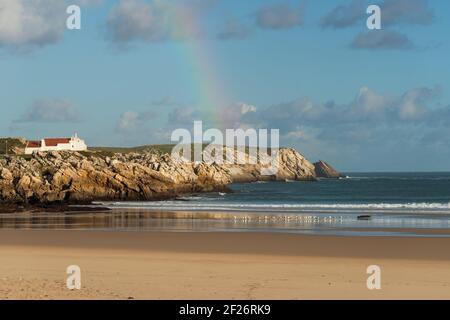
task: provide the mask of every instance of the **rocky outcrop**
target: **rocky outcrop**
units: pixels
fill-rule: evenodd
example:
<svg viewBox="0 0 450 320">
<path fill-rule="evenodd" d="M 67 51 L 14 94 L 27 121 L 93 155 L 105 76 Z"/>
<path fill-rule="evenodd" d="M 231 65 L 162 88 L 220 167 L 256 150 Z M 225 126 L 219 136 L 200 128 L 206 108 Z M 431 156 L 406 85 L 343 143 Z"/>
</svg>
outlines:
<svg viewBox="0 0 450 320">
<path fill-rule="evenodd" d="M 269 155 L 262 163 L 266 164 L 225 165 L 223 166 L 229 174 L 233 182 L 248 182 L 274 180 L 279 181 L 293 180 L 302 181 L 311 181 L 315 179 L 314 165 L 294 149 L 290 148 L 282 148 L 279 151 L 275 162 L 272 163 Z M 258 161 L 248 161 L 248 155 L 241 155 L 241 157 L 246 157 L 247 163 L 258 163 Z M 277 169 L 272 174 L 269 170 L 271 166 Z"/>
<path fill-rule="evenodd" d="M 323 161 L 319 161 L 319 162 L 314 163 L 316 177 L 321 178 L 333 178 L 335 179 L 343 177 L 343 175 L 332 167 L 327 163 Z"/>
<path fill-rule="evenodd" d="M 294 149 L 290 148 L 285 148 L 279 150 L 278 165 L 278 170 L 276 176 L 277 180 L 302 180 L 306 181 L 315 180 L 315 169 L 314 165 L 310 162 L 303 156 Z"/>
<path fill-rule="evenodd" d="M 293 149 L 280 149 L 278 160 L 278 171 L 271 175 L 261 175 L 265 167 L 259 164 L 235 165 L 224 165 L 200 163 L 187 163 L 175 160 L 169 155 L 162 155 L 152 152 L 121 154 L 116 154 L 110 157 L 94 153 L 60 152 L 39 153 L 32 155 L 31 159 L 15 156 L 6 157 L 0 160 L 0 203 L 75 203 L 108 200 L 112 201 L 155 200 L 173 197 L 183 193 L 206 192 L 227 190 L 227 185 L 233 182 L 244 182 L 273 179 L 280 180 L 315 180 L 314 165 Z"/>
</svg>

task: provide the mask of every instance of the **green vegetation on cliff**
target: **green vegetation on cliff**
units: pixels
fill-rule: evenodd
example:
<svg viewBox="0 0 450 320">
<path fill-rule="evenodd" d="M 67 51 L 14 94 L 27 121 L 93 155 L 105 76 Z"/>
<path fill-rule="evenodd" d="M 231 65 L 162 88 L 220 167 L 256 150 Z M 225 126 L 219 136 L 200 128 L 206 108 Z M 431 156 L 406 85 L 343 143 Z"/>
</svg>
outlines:
<svg viewBox="0 0 450 320">
<path fill-rule="evenodd" d="M 138 153 L 150 150 L 153 150 L 165 154 L 163 153 L 168 153 L 170 154 L 174 145 L 168 144 L 163 144 L 159 145 L 148 145 L 133 147 L 89 147 L 88 150 L 91 151 L 102 153 L 108 153 L 112 154 L 117 153 L 122 153 L 124 154 L 136 152 Z"/>
<path fill-rule="evenodd" d="M 20 150 L 24 150 L 26 142 L 25 139 L 21 138 L 0 138 L 0 155 L 10 154 L 15 154 Z"/>
</svg>

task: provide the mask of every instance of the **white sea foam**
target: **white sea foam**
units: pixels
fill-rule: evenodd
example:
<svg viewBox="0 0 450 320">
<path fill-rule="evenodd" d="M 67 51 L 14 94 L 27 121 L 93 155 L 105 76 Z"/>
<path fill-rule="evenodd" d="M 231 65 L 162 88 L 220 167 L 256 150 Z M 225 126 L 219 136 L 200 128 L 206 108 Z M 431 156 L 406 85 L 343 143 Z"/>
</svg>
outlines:
<svg viewBox="0 0 450 320">
<path fill-rule="evenodd" d="M 163 201 L 161 202 L 104 202 L 96 204 L 113 208 L 128 208 L 168 210 L 200 210 L 223 211 L 282 211 L 280 212 L 289 211 L 333 211 L 337 212 L 352 211 L 408 211 L 412 213 L 417 211 L 421 212 L 425 212 L 429 211 L 434 212 L 450 213 L 450 203 L 374 203 L 352 204 L 338 203 L 340 204 L 328 204 L 324 203 L 320 204 L 277 204 L 241 203 L 211 202 L 207 203 L 174 201 Z"/>
</svg>

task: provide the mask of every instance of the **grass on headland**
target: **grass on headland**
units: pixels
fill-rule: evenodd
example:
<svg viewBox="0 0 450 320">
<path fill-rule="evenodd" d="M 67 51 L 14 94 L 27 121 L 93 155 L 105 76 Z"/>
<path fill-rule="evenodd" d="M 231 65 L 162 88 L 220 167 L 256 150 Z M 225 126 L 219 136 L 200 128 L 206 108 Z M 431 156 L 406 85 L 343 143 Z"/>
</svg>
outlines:
<svg viewBox="0 0 450 320">
<path fill-rule="evenodd" d="M 24 149 L 26 145 L 25 144 L 25 139 L 21 138 L 13 138 L 7 137 L 9 138 L 0 138 L 0 155 L 4 155 L 8 154 L 9 155 L 13 155 L 15 150 L 20 149 Z"/>
<path fill-rule="evenodd" d="M 147 145 L 135 147 L 91 147 L 87 150 L 103 155 L 111 155 L 115 153 L 121 153 L 125 154 L 130 153 L 139 153 L 149 151 L 153 151 L 157 152 L 161 154 L 171 154 L 172 150 L 177 145 L 171 144 L 161 144 L 157 145 Z M 250 149 L 247 145 L 245 148 L 245 152 L 248 154 Z M 209 145 L 207 144 L 202 144 L 202 151 Z M 194 150 L 194 144 L 192 144 L 191 147 L 192 157 Z M 271 153 L 271 149 L 267 150 L 269 156 Z"/>
<path fill-rule="evenodd" d="M 104 156 L 111 156 L 117 153 L 125 154 L 134 153 L 141 153 L 150 151 L 161 154 L 171 154 L 173 149 L 177 145 L 171 144 L 161 144 L 157 145 L 146 145 L 134 147 L 92 147 L 88 148 L 88 152 L 95 152 L 96 155 Z M 191 149 L 191 155 L 193 158 L 194 148 L 194 144 L 192 144 Z M 208 145 L 204 144 L 203 147 L 204 148 Z"/>
<path fill-rule="evenodd" d="M 87 152 L 80 152 L 86 156 L 91 156 L 110 157 L 118 153 L 124 154 L 135 153 L 141 153 L 150 151 L 162 154 L 170 154 L 176 145 L 174 144 L 158 144 L 154 145 L 145 145 L 134 147 L 89 147 Z M 0 138 L 0 158 L 3 157 L 7 154 L 11 156 L 21 157 L 29 160 L 32 156 L 23 154 L 25 147 L 25 139 L 21 138 Z M 193 158 L 194 148 L 194 144 L 191 145 L 192 158 Z M 209 144 L 203 144 L 202 149 L 206 148 Z M 249 153 L 249 147 L 246 147 L 246 153 Z M 268 153 L 270 154 L 270 149 Z"/>
<path fill-rule="evenodd" d="M 138 153 L 153 150 L 151 151 L 156 151 L 162 153 L 168 153 L 170 154 L 172 150 L 175 145 L 167 144 L 162 144 L 160 145 L 148 145 L 133 147 L 89 147 L 88 150 L 91 151 L 101 153 L 108 153 L 112 154 L 117 153 L 121 153 L 125 154 L 130 153 Z"/>
</svg>

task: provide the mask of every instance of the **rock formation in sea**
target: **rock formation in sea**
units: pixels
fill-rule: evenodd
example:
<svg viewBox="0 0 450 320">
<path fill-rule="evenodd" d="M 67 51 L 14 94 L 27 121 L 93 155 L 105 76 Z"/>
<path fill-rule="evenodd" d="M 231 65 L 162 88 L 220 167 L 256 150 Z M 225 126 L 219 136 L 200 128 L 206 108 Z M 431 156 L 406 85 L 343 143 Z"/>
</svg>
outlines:
<svg viewBox="0 0 450 320">
<path fill-rule="evenodd" d="M 155 200 L 175 197 L 180 194 L 187 193 L 219 191 L 227 190 L 227 186 L 233 182 L 248 182 L 260 180 L 315 180 L 314 165 L 293 149 L 284 148 L 279 151 L 277 174 L 272 176 L 261 176 L 262 165 L 256 164 L 236 165 L 232 164 L 224 165 L 201 163 L 188 163 L 177 161 L 167 154 L 162 155 L 154 152 L 131 153 L 106 156 L 99 153 L 53 152 L 33 154 L 30 159 L 18 156 L 8 156 L 0 159 L 0 203 L 39 204 L 46 203 L 75 203 L 108 200 L 112 201 Z"/>
<path fill-rule="evenodd" d="M 342 177 L 344 176 L 325 161 L 319 161 L 315 163 L 314 164 L 316 177 L 321 178 L 334 178 L 336 179 Z"/>
</svg>

